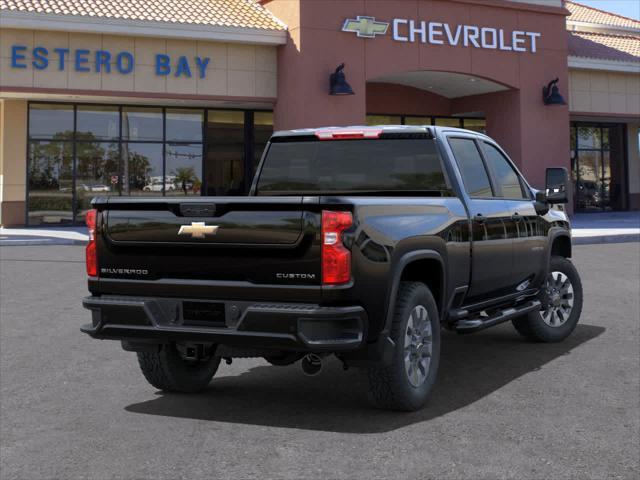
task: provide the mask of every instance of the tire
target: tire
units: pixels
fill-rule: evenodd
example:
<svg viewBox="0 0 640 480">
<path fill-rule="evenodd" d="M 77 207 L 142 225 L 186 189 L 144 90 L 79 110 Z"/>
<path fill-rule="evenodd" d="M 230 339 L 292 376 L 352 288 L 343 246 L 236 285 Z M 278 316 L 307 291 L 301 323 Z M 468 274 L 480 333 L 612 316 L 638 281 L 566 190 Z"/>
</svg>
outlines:
<svg viewBox="0 0 640 480">
<path fill-rule="evenodd" d="M 170 392 L 197 393 L 207 387 L 218 368 L 220 363 L 220 357 L 212 356 L 205 360 L 186 360 L 180 354 L 175 344 L 168 344 L 162 346 L 158 352 L 137 352 L 140 367 L 147 381 L 157 389 Z"/>
<path fill-rule="evenodd" d="M 577 326 L 581 314 L 583 303 L 583 292 L 580 277 L 575 267 L 569 259 L 554 255 L 551 259 L 549 274 L 544 288 L 543 303 L 543 310 L 534 312 L 514 320 L 512 322 L 516 330 L 527 339 L 534 341 L 551 343 L 560 342 L 569 336 Z"/>
<path fill-rule="evenodd" d="M 402 411 L 416 411 L 424 406 L 436 380 L 440 354 L 440 322 L 436 302 L 427 286 L 419 282 L 401 282 L 397 296 L 390 335 L 396 346 L 392 361 L 389 365 L 367 369 L 370 402 L 378 408 Z M 411 330 L 418 331 L 419 335 L 410 335 Z M 425 345 L 431 349 L 424 349 Z"/>
</svg>

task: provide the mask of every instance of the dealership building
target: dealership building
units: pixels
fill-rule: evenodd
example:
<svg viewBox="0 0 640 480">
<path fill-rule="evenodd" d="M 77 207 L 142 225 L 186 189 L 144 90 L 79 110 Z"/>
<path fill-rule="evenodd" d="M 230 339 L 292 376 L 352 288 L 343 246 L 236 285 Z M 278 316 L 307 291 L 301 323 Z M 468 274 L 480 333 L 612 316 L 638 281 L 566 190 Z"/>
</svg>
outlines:
<svg viewBox="0 0 640 480">
<path fill-rule="evenodd" d="M 265 144 L 274 129 L 363 124 L 437 125 L 462 127 L 487 133 L 501 144 L 535 187 L 543 185 L 547 166 L 565 166 L 574 176 L 573 210 L 590 212 L 640 209 L 640 22 L 563 0 L 91 0 L 0 0 L 0 223 L 4 226 L 81 224 L 92 197 L 99 195 L 197 196 L 240 195 L 246 193 Z"/>
</svg>

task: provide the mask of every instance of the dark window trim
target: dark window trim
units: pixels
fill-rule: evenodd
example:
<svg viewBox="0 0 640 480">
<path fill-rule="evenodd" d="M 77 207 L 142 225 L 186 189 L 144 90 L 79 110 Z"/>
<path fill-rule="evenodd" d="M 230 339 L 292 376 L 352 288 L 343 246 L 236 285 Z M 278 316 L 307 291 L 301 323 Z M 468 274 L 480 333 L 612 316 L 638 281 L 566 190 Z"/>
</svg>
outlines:
<svg viewBox="0 0 640 480">
<path fill-rule="evenodd" d="M 451 150 L 462 180 L 462 186 L 464 192 L 468 198 L 476 200 L 505 200 L 504 198 L 496 196 L 497 189 L 491 172 L 487 164 L 477 138 L 471 135 L 471 134 L 467 136 L 455 134 L 446 135 L 447 142 Z M 467 187 L 462 169 L 459 161 L 454 152 L 450 142 L 451 139 L 469 140 L 473 142 L 477 150 L 485 170 L 490 186 L 492 193 L 492 197 L 480 197 L 471 195 L 467 190 Z"/>
</svg>

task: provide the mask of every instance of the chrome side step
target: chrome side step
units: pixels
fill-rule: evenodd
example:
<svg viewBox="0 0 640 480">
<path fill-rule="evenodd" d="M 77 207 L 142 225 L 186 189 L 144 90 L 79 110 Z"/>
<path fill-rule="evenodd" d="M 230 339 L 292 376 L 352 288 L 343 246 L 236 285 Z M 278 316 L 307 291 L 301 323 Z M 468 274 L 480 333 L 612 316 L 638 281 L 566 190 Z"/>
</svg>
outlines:
<svg viewBox="0 0 640 480">
<path fill-rule="evenodd" d="M 541 302 L 538 300 L 531 300 L 520 305 L 502 310 L 491 316 L 459 320 L 453 325 L 453 330 L 461 334 L 473 333 L 500 324 L 518 317 L 541 309 Z"/>
</svg>

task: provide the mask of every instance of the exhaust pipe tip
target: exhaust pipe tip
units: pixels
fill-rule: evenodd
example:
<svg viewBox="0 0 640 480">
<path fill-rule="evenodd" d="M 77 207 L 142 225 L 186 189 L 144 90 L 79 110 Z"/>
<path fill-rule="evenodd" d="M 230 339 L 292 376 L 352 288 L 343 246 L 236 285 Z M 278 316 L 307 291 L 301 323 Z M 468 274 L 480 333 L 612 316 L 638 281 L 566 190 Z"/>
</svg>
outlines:
<svg viewBox="0 0 640 480">
<path fill-rule="evenodd" d="M 315 354 L 311 353 L 304 356 L 301 362 L 301 367 L 305 375 L 310 376 L 316 376 L 321 372 L 322 368 L 322 358 Z"/>
</svg>

